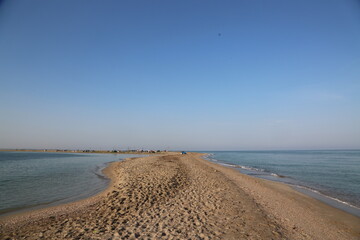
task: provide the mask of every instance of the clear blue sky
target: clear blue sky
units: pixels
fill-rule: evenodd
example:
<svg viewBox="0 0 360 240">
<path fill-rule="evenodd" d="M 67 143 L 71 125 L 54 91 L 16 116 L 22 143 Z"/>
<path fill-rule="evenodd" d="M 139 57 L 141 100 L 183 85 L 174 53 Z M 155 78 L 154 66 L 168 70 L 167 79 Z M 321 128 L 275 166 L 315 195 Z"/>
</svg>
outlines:
<svg viewBox="0 0 360 240">
<path fill-rule="evenodd" d="M 88 148 L 97 149 L 156 148 L 200 150 L 295 149 L 311 149 L 360 148 L 360 2 L 355 0 L 257 1 L 151 1 L 35 0 L 31 1 L 7 0 L 0 2 L 0 148 Z"/>
</svg>

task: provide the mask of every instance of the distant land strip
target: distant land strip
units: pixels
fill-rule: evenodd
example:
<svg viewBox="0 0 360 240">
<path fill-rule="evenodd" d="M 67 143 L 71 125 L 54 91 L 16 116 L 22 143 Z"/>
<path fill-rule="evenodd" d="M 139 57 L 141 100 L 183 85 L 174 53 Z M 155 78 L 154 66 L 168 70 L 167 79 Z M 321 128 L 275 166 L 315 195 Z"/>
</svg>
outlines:
<svg viewBox="0 0 360 240">
<path fill-rule="evenodd" d="M 165 150 L 114 150 L 88 150 L 86 149 L 82 150 L 78 150 L 58 149 L 0 149 L 0 152 L 10 152 L 8 151 L 15 152 L 53 152 L 74 153 L 90 153 L 117 154 L 154 154 L 154 153 L 158 154 L 165 153 L 169 153 L 169 151 Z"/>
</svg>

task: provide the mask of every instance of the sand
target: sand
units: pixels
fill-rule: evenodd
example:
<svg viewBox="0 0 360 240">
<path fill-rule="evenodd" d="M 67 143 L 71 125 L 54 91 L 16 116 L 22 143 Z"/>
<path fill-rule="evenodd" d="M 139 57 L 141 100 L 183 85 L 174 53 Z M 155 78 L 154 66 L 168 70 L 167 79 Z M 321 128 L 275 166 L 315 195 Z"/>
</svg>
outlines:
<svg viewBox="0 0 360 240">
<path fill-rule="evenodd" d="M 200 158 L 201 154 L 191 153 L 186 155 L 172 154 L 132 159 L 113 163 L 106 169 L 106 173 L 112 180 L 109 188 L 102 193 L 88 199 L 77 202 L 0 219 L 0 239 L 6 239 L 197 239 L 360 239 L 360 218 L 333 208 L 293 190 L 287 185 L 254 178 L 241 174 L 235 170 L 212 163 Z"/>
</svg>

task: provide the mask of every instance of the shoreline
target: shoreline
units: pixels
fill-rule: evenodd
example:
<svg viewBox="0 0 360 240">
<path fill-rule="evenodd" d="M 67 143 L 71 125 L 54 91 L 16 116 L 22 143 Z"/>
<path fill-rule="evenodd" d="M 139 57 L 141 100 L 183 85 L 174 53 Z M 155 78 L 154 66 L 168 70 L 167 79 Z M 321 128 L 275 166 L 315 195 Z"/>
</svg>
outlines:
<svg viewBox="0 0 360 240">
<path fill-rule="evenodd" d="M 49 214 L 53 216 L 61 215 L 71 213 L 75 211 L 83 211 L 86 207 L 98 202 L 110 192 L 113 190 L 113 186 L 118 180 L 114 174 L 114 170 L 121 162 L 138 158 L 144 158 L 142 157 L 131 157 L 118 161 L 108 162 L 105 168 L 101 170 L 105 177 L 108 181 L 107 187 L 99 191 L 98 193 L 92 194 L 89 196 L 72 201 L 48 206 L 47 204 L 42 204 L 47 206 L 37 208 L 37 207 L 31 208 L 33 207 L 28 208 L 18 211 L 11 212 L 0 215 L 0 226 L 3 224 L 18 224 L 29 220 L 27 219 L 35 220 L 47 217 Z M 128 153 L 116 153 L 119 154 L 130 154 Z M 176 154 L 178 153 L 170 152 L 170 154 Z M 34 152 L 42 152 L 37 150 Z M 28 152 L 25 149 L 24 152 Z M 94 153 L 98 155 L 98 152 Z"/>
<path fill-rule="evenodd" d="M 124 161 L 139 158 L 141 157 L 131 157 L 118 161 L 108 162 L 105 167 L 101 170 L 108 182 L 107 187 L 94 194 L 92 194 L 86 197 L 82 197 L 76 200 L 63 203 L 59 203 L 54 205 L 41 204 L 47 206 L 36 208 L 38 207 L 33 208 L 31 207 L 23 210 L 7 213 L 0 215 L 0 225 L 9 220 L 12 222 L 23 221 L 20 219 L 33 218 L 42 218 L 49 214 L 55 215 L 60 214 L 76 211 L 80 211 L 87 206 L 92 204 L 98 201 L 102 197 L 112 190 L 112 186 L 117 179 L 114 175 L 114 168 L 119 164 Z"/>
<path fill-rule="evenodd" d="M 340 210 L 357 217 L 360 217 L 360 208 L 351 204 L 341 200 L 324 194 L 313 189 L 301 186 L 296 185 L 292 185 L 288 185 L 293 188 L 295 190 L 306 195 L 323 203 L 327 205 L 335 208 Z"/>
<path fill-rule="evenodd" d="M 79 195 L 47 203 L 43 203 L 31 206 L 27 206 L 15 209 L 8 210 L 6 211 L 0 212 L 0 220 L 6 217 L 10 217 L 16 215 L 22 215 L 26 214 L 30 212 L 39 211 L 50 208 L 55 208 L 60 206 L 79 202 L 83 200 L 86 200 L 95 196 L 102 193 L 102 192 L 107 190 L 110 186 L 111 182 L 111 178 L 110 178 L 103 172 L 108 168 L 109 168 L 111 164 L 117 162 L 121 162 L 119 161 L 113 161 L 111 162 L 107 162 L 104 167 L 100 169 L 100 171 L 103 175 L 101 176 L 96 173 L 95 172 L 96 177 L 104 179 L 106 182 L 106 187 L 102 188 L 93 189 L 93 191 L 79 194 Z"/>
<path fill-rule="evenodd" d="M 55 200 L 44 201 L 44 199 L 40 199 L 34 204 L 30 205 L 28 204 L 32 202 L 23 202 L 23 204 L 12 208 L 3 209 L 0 213 L 0 219 L 6 217 L 16 215 L 20 215 L 44 209 L 51 208 L 76 202 L 90 198 L 99 194 L 104 191 L 110 186 L 111 182 L 111 178 L 107 176 L 104 172 L 113 162 L 117 162 L 125 160 L 124 157 L 128 158 L 141 157 L 151 155 L 149 154 L 137 154 L 117 153 L 112 157 L 105 161 L 101 163 L 97 163 L 94 167 L 85 171 L 90 172 L 94 178 L 98 179 L 99 183 L 95 185 L 89 185 L 90 187 L 85 190 L 81 188 L 76 190 L 79 190 L 65 196 L 61 195 L 56 197 Z M 58 154 L 64 155 L 68 154 L 73 155 L 82 155 L 86 157 L 91 156 L 84 153 L 49 152 L 48 154 Z M 103 153 L 88 153 L 90 154 L 102 156 L 113 156 L 108 153 L 104 155 Z M 20 152 L 28 153 L 27 151 L 22 151 Z M 43 152 L 36 151 L 40 154 Z M 29 153 L 35 153 L 33 151 Z"/>
<path fill-rule="evenodd" d="M 95 239 L 129 237 L 137 238 L 144 235 L 150 238 L 169 239 L 165 236 L 201 237 L 212 236 L 216 239 L 226 238 L 231 239 L 253 236 L 253 240 L 271 236 L 275 239 L 291 238 L 302 239 L 333 239 L 342 238 L 355 239 L 360 237 L 360 232 L 356 228 L 360 222 L 360 218 L 329 206 L 294 190 L 290 187 L 282 183 L 274 182 L 248 176 L 235 170 L 201 158 L 202 154 L 191 153 L 187 155 L 173 154 L 126 159 L 120 162 L 114 162 L 104 169 L 105 175 L 111 179 L 108 188 L 92 197 L 66 204 L 17 215 L 13 215 L 0 219 L 0 235 L 12 238 L 11 234 L 27 236 L 31 239 L 60 237 L 66 239 L 72 239 L 76 236 L 80 239 L 88 237 Z M 188 218 L 178 222 L 176 213 L 186 208 L 189 213 L 184 213 Z M 261 222 L 273 231 L 269 231 L 260 229 Z M 209 231 L 205 233 L 198 232 L 198 225 Z M 147 220 L 146 224 L 137 227 L 136 221 L 141 222 Z M 158 236 L 159 224 L 163 224 L 162 231 Z M 178 230 L 180 232 L 169 232 L 170 227 Z M 201 216 L 199 220 L 190 220 L 195 216 Z M 167 219 L 168 214 L 175 214 L 173 218 Z M 62 229 L 56 231 L 52 226 Z M 21 228 L 20 233 L 13 230 Z"/>
<path fill-rule="evenodd" d="M 283 203 L 286 201 L 279 201 L 279 199 L 288 201 L 298 201 L 297 206 L 306 203 L 305 207 L 307 206 L 316 211 L 311 218 L 317 218 L 316 214 L 320 214 L 326 219 L 319 219 L 319 221 L 327 221 L 330 223 L 344 223 L 349 224 L 346 228 L 350 229 L 352 227 L 355 232 L 355 239 L 360 238 L 360 230 L 356 228 L 360 225 L 360 217 L 354 214 L 333 206 L 312 196 L 300 191 L 290 184 L 277 181 L 269 180 L 244 174 L 234 167 L 228 166 L 224 166 L 216 162 L 200 158 L 216 168 L 215 166 L 220 166 L 220 168 L 226 168 L 239 174 L 240 174 L 237 178 L 252 179 L 252 183 L 250 187 L 244 186 L 245 189 L 249 190 L 249 193 L 254 196 L 254 200 L 256 201 L 269 212 L 278 218 L 282 223 L 289 224 L 293 224 L 293 228 L 296 229 L 300 225 L 304 225 L 309 229 L 318 227 L 316 221 L 312 222 L 307 220 L 307 216 L 303 216 L 301 221 L 291 221 L 297 219 L 290 219 L 289 217 L 297 214 L 288 214 L 294 210 L 287 207 L 288 213 L 282 208 L 288 204 L 281 205 L 279 203 Z M 279 198 L 267 198 L 266 194 L 262 196 L 257 192 L 251 190 L 251 187 L 256 188 L 257 185 L 262 185 L 263 189 L 268 192 L 274 190 L 279 193 Z M 309 239 L 338 239 L 336 237 L 328 236 L 323 236 L 323 238 L 319 235 L 318 237 L 313 236 Z M 315 224 L 315 227 L 311 227 L 311 224 Z M 292 195 L 293 196 L 289 199 L 288 195 Z M 236 177 L 231 179 L 236 181 L 236 180 Z M 302 207 L 304 211 L 307 209 Z M 285 193 L 284 196 L 280 193 Z M 277 199 L 278 203 L 275 203 Z M 334 228 L 337 225 L 333 225 Z M 272 194 L 267 195 L 271 196 Z"/>
<path fill-rule="evenodd" d="M 99 192 L 90 196 L 73 201 L 68 202 L 64 203 L 60 203 L 53 206 L 40 207 L 35 209 L 29 208 L 11 213 L 2 215 L 0 215 L 0 224 L 16 224 L 21 223 L 30 219 L 33 221 L 46 217 L 49 215 L 53 216 L 70 213 L 74 211 L 81 211 L 88 206 L 96 202 L 98 202 L 101 197 L 111 190 L 112 184 L 115 179 L 114 177 L 111 177 L 114 166 L 116 163 L 120 163 L 121 161 L 115 162 L 110 162 L 102 171 L 109 182 L 107 187 Z"/>
<path fill-rule="evenodd" d="M 354 205 L 345 201 L 329 195 L 323 193 L 316 189 L 310 188 L 312 187 L 297 184 L 296 180 L 288 182 L 281 179 L 288 179 L 292 177 L 279 175 L 275 173 L 267 173 L 270 175 L 266 177 L 259 176 L 255 174 L 247 174 L 246 172 L 242 172 L 244 166 L 229 163 L 209 157 L 212 154 L 207 154 L 203 156 L 203 160 L 209 161 L 216 164 L 233 169 L 234 169 L 240 173 L 249 176 L 259 179 L 266 180 L 273 182 L 281 183 L 291 187 L 292 188 L 297 191 L 322 202 L 330 206 L 346 212 L 360 218 L 360 207 Z M 256 172 L 256 170 L 251 169 L 251 170 Z"/>
<path fill-rule="evenodd" d="M 175 152 L 164 151 L 156 150 L 158 151 L 150 150 L 143 151 L 137 150 L 129 150 L 123 151 L 117 150 L 119 151 L 111 150 L 74 150 L 54 149 L 0 149 L 0 152 L 30 152 L 59 153 L 72 153 L 93 154 L 134 154 L 141 155 L 158 154 L 162 154 L 173 153 Z"/>
</svg>

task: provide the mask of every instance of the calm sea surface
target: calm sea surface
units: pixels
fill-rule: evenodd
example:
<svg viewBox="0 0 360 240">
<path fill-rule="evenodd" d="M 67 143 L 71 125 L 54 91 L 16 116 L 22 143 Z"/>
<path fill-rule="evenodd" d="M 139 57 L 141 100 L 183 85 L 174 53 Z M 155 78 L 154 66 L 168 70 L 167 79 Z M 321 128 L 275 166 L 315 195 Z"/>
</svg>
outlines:
<svg viewBox="0 0 360 240">
<path fill-rule="evenodd" d="M 232 152 L 228 151 L 224 152 L 209 152 L 208 159 L 224 165 L 228 165 L 237 168 L 241 172 L 250 175 L 271 180 L 283 182 L 311 190 L 332 198 L 340 202 L 360 208 L 360 150 L 350 150 L 342 151 L 334 150 L 332 151 L 240 151 Z"/>
<path fill-rule="evenodd" d="M 0 152 L 0 215 L 21 210 L 49 206 L 69 202 L 93 195 L 105 189 L 110 181 L 102 174 L 101 170 L 106 167 L 107 163 L 114 161 L 118 161 L 128 157 L 133 157 L 137 155 L 93 154 L 48 153 L 26 152 Z"/>
</svg>

